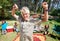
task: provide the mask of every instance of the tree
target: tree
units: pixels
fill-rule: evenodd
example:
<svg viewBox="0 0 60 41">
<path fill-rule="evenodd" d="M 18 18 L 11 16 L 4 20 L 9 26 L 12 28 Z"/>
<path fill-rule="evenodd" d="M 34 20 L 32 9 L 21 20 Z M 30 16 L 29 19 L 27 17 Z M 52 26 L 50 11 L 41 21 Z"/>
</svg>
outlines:
<svg viewBox="0 0 60 41">
<path fill-rule="evenodd" d="M 7 16 L 6 12 L 7 13 L 10 9 L 11 11 L 12 1 L 10 0 L 1 0 L 0 2 L 0 6 L 3 8 L 0 8 L 0 16 L 1 14 L 0 18 L 2 19 L 5 19 Z"/>
</svg>

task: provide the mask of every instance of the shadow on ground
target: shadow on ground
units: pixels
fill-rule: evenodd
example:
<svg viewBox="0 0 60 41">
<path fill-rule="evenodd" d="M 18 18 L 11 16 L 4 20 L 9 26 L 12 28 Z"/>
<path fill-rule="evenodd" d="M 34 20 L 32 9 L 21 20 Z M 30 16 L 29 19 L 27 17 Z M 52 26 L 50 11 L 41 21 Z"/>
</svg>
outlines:
<svg viewBox="0 0 60 41">
<path fill-rule="evenodd" d="M 60 39 L 60 37 L 52 35 L 52 34 L 47 35 L 50 36 L 52 38 L 56 39 L 56 37 L 59 41 Z"/>
</svg>

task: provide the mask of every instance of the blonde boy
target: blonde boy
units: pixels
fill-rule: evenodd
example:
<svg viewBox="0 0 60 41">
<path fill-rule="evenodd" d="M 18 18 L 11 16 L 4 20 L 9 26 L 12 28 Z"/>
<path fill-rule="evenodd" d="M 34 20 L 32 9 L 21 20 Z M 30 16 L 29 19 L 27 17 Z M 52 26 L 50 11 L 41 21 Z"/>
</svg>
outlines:
<svg viewBox="0 0 60 41">
<path fill-rule="evenodd" d="M 20 41 L 33 41 L 33 29 L 34 29 L 34 25 L 38 24 L 39 22 L 41 22 L 41 20 L 38 21 L 37 23 L 33 23 L 34 21 L 33 18 L 30 17 L 30 12 L 28 7 L 22 7 L 22 9 L 20 11 L 21 11 L 21 15 L 18 16 L 15 13 L 16 10 L 18 10 L 18 6 L 15 3 L 12 10 L 12 16 L 17 19 L 16 20 L 18 20 L 20 24 Z M 47 4 L 44 3 L 47 3 L 47 2 L 43 2 L 44 4 L 42 5 L 44 9 L 48 8 Z M 46 11 L 46 10 L 45 11 Z M 47 12 L 46 13 L 47 13 Z"/>
<path fill-rule="evenodd" d="M 16 20 L 18 20 L 20 24 L 20 41 L 33 41 L 33 34 L 34 24 L 29 20 L 31 19 L 30 16 L 30 12 L 28 7 L 21 7 L 23 8 L 19 11 L 21 11 L 21 15 L 17 16 L 15 13 L 15 12 L 18 8 L 18 7 L 15 3 L 12 10 L 12 15 L 15 19 L 16 17 Z"/>
</svg>

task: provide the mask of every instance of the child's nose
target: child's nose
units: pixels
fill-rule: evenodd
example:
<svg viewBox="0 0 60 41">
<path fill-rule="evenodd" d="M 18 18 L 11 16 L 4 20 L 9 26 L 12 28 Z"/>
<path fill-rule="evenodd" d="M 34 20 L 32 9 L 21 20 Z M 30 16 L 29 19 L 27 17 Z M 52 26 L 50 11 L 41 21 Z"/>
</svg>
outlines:
<svg viewBox="0 0 60 41">
<path fill-rule="evenodd" d="M 24 15 L 25 18 L 29 16 L 28 15 Z"/>
</svg>

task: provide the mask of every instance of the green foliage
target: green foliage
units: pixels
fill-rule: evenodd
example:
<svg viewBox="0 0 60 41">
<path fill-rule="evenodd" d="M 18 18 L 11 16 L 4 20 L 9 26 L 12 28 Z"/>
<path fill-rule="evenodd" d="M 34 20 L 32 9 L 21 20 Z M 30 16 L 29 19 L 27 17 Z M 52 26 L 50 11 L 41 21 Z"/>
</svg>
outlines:
<svg viewBox="0 0 60 41">
<path fill-rule="evenodd" d="M 20 11 L 16 11 L 17 16 L 18 15 L 21 15 L 21 12 Z"/>
<path fill-rule="evenodd" d="M 59 9 L 54 9 L 54 6 L 52 7 L 52 6 L 50 6 L 51 5 L 51 3 L 53 4 L 53 2 L 51 2 L 51 0 L 44 0 L 42 1 L 42 0 L 29 0 L 29 1 L 25 1 L 25 0 L 23 0 L 21 1 L 21 0 L 19 0 L 19 2 L 18 2 L 18 0 L 2 0 L 0 1 L 0 19 L 3 16 L 3 19 L 4 17 L 7 18 L 11 16 L 8 16 L 9 15 L 9 12 L 8 11 L 10 11 L 12 8 L 13 3 L 17 3 L 19 5 L 19 8 L 22 7 L 24 5 L 24 6 L 26 5 L 26 6 L 28 6 L 31 11 L 34 11 L 39 13 L 42 13 L 43 12 L 42 5 L 41 5 L 43 1 L 46 1 L 48 3 L 49 7 L 48 8 L 51 8 L 51 11 L 49 12 L 49 14 L 53 15 L 53 16 L 60 16 L 60 12 L 59 11 L 60 11 Z M 19 13 L 16 13 L 17 15 L 20 15 Z M 54 2 L 57 2 L 53 0 Z M 21 2 L 21 4 L 19 2 Z M 34 1 L 32 2 L 32 1 Z M 2 11 L 2 10 L 4 10 Z M 57 4 L 57 3 L 56 4 Z M 4 12 L 3 11 L 4 11 Z M 2 12 L 3 12 L 3 13 Z"/>
<path fill-rule="evenodd" d="M 53 16 L 60 16 L 60 9 L 53 9 L 50 14 Z"/>
<path fill-rule="evenodd" d="M 9 0 L 1 0 L 0 3 L 0 7 L 3 7 L 1 8 L 0 9 L 0 20 L 3 19 L 9 18 L 8 19 L 10 18 L 9 13 L 9 12 L 11 9 L 13 2 Z"/>
<path fill-rule="evenodd" d="M 39 7 L 37 11 L 38 13 L 42 12 L 42 7 Z"/>
</svg>

